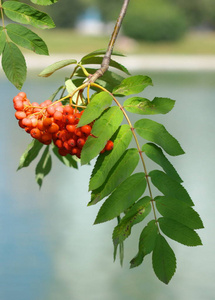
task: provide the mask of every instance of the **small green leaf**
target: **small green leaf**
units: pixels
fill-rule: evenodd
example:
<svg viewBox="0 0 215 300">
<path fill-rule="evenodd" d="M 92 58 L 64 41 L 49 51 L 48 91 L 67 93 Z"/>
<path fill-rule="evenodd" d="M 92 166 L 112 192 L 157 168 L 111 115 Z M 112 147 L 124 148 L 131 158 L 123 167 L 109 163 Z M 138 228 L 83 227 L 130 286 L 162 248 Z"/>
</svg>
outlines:
<svg viewBox="0 0 215 300">
<path fill-rule="evenodd" d="M 74 59 L 65 59 L 67 60 L 62 60 L 55 63 L 45 68 L 38 76 L 43 77 L 49 77 L 51 75 L 56 71 L 67 66 L 72 64 L 76 64 L 78 62 Z"/>
<path fill-rule="evenodd" d="M 152 257 L 153 268 L 155 273 L 159 280 L 160 280 L 166 284 L 168 284 L 175 272 L 176 268 L 176 258 L 174 253 L 172 249 L 167 242 L 163 236 L 159 234 L 157 237 Z"/>
<path fill-rule="evenodd" d="M 150 141 L 155 143 L 162 147 L 168 154 L 174 156 L 184 154 L 184 152 L 177 140 L 169 133 L 163 125 L 149 119 L 142 119 L 137 121 L 134 125 L 134 127 L 139 135 L 143 138 Z"/>
<path fill-rule="evenodd" d="M 121 183 L 107 199 L 101 207 L 99 211 L 94 224 L 96 224 L 108 221 L 118 216 L 132 205 L 135 201 L 139 199 L 144 192 L 146 188 L 146 183 L 145 174 L 143 173 L 136 173 L 127 178 L 126 180 Z"/>
<path fill-rule="evenodd" d="M 142 262 L 145 256 L 153 251 L 158 233 L 158 227 L 155 221 L 156 220 L 151 220 L 142 231 L 140 236 L 139 243 L 139 250 L 137 254 L 130 262 L 130 268 L 133 268 L 139 266 Z"/>
<path fill-rule="evenodd" d="M 169 237 L 170 238 L 182 244 L 189 246 L 195 246 L 202 245 L 202 243 L 197 233 L 192 229 L 174 220 L 163 217 L 158 219 L 159 225 L 163 233 Z"/>
<path fill-rule="evenodd" d="M 0 56 L 1 54 L 2 53 L 5 46 L 6 40 L 6 35 L 3 27 L 1 25 L 0 28 Z"/>
<path fill-rule="evenodd" d="M 130 176 L 135 169 L 139 161 L 139 154 L 137 149 L 129 149 L 125 151 L 125 152 L 111 170 L 108 177 L 103 185 L 98 188 L 98 189 L 92 191 L 91 198 L 89 205 L 95 204 L 111 193 L 117 186 L 129 176 Z"/>
<path fill-rule="evenodd" d="M 104 110 L 111 106 L 113 99 L 107 92 L 101 92 L 93 96 L 93 97 L 85 110 L 78 124 L 78 127 L 80 127 L 90 123 L 96 119 L 101 115 Z"/>
<path fill-rule="evenodd" d="M 15 1 L 7 1 L 2 4 L 5 13 L 8 18 L 16 22 L 18 22 L 24 24 L 28 24 L 38 28 L 45 29 L 53 28 L 56 26 L 50 16 L 45 13 L 38 10 L 33 7 L 23 3 Z"/>
<path fill-rule="evenodd" d="M 107 50 L 108 49 L 98 49 L 100 50 L 96 50 L 92 52 L 91 52 L 83 57 L 82 60 L 88 58 L 99 55 L 105 55 Z M 119 56 L 125 56 L 125 55 L 118 51 L 115 51 L 115 49 L 112 53 L 112 55 Z"/>
<path fill-rule="evenodd" d="M 15 24 L 10 24 L 6 26 L 7 32 L 11 40 L 18 45 L 33 51 L 38 54 L 47 55 L 49 55 L 47 46 L 46 45 L 44 41 L 36 34 L 29 29 L 21 25 Z"/>
<path fill-rule="evenodd" d="M 52 149 L 53 151 L 53 152 L 60 161 L 65 165 L 69 167 L 74 167 L 72 168 L 78 169 L 78 165 L 76 160 L 69 154 L 65 156 L 60 155 L 58 151 L 58 148 L 55 146 L 54 145 Z"/>
<path fill-rule="evenodd" d="M 142 150 L 150 159 L 162 167 L 165 172 L 166 172 L 168 176 L 177 181 L 181 183 L 182 181 L 182 180 L 173 166 L 170 162 L 166 157 L 163 152 L 161 148 L 152 143 L 145 143 L 147 144 L 143 145 Z"/>
<path fill-rule="evenodd" d="M 115 88 L 114 87 L 113 94 L 118 95 L 127 95 L 136 94 L 142 92 L 147 86 L 152 85 L 152 79 L 147 76 L 139 75 L 135 75 L 137 76 L 132 76 L 123 80 L 120 85 Z"/>
<path fill-rule="evenodd" d="M 103 57 L 96 56 L 92 56 L 90 57 L 82 58 L 81 62 L 83 65 L 88 64 L 97 64 L 101 65 L 103 58 Z M 114 60 L 113 61 L 111 58 L 109 66 L 110 64 L 110 66 L 115 68 L 119 70 L 124 72 L 129 75 L 130 74 L 126 67 L 125 67 Z"/>
<path fill-rule="evenodd" d="M 140 200 L 132 206 L 121 220 L 120 222 L 115 228 L 113 232 L 113 237 L 112 235 L 114 246 L 116 246 L 123 242 L 131 233 L 132 226 L 140 222 L 150 213 L 151 209 L 150 201 L 150 197 L 146 196 Z"/>
<path fill-rule="evenodd" d="M 36 181 L 38 184 L 40 188 L 41 188 L 43 181 L 44 177 L 49 174 L 50 170 L 51 172 L 52 163 L 51 156 L 49 150 L 49 146 L 47 146 L 44 151 L 41 158 L 36 167 L 35 173 L 36 175 Z"/>
<path fill-rule="evenodd" d="M 50 5 L 55 3 L 59 1 L 57 0 L 29 0 L 33 3 L 39 5 L 46 5 L 44 6 L 49 5 Z"/>
<path fill-rule="evenodd" d="M 204 227 L 202 221 L 199 216 L 197 212 L 191 207 L 185 203 L 181 201 L 171 197 L 164 196 L 160 196 L 155 198 L 156 202 L 156 207 L 160 214 L 165 217 L 172 219 L 183 224 L 192 229 L 199 229 Z"/>
<path fill-rule="evenodd" d="M 91 133 L 93 135 L 88 137 L 84 146 L 81 153 L 81 164 L 83 165 L 88 163 L 95 157 L 96 157 L 105 146 L 107 142 L 119 127 L 123 119 L 123 114 L 119 107 L 117 106 L 113 106 L 105 111 L 100 117 L 100 118 L 96 120 L 94 124 Z"/>
<path fill-rule="evenodd" d="M 38 141 L 39 140 L 33 139 L 31 143 L 29 144 L 27 148 L 23 154 L 20 159 L 19 165 L 17 169 L 17 171 L 24 167 L 28 167 L 32 161 L 36 158 L 40 151 L 43 146 L 43 144 Z"/>
<path fill-rule="evenodd" d="M 168 113 L 174 107 L 175 101 L 168 98 L 160 98 L 156 97 L 151 101 L 145 98 L 137 97 L 133 97 L 126 100 L 123 105 L 126 110 L 132 113 L 134 113 L 144 115 L 164 114 Z"/>
<path fill-rule="evenodd" d="M 112 139 L 114 143 L 114 147 L 112 151 L 108 153 L 101 154 L 98 158 L 94 167 L 91 177 L 89 185 L 89 190 L 94 190 L 101 186 L 105 181 L 110 171 L 115 164 L 122 155 L 129 145 L 131 141 L 132 137 L 132 133 L 130 129 L 129 125 L 125 124 L 119 128 L 112 138 Z"/>
<path fill-rule="evenodd" d="M 154 186 L 159 190 L 166 196 L 167 196 L 178 199 L 180 201 L 182 201 L 191 206 L 193 206 L 194 205 L 188 193 L 184 187 L 178 182 L 169 177 L 168 175 L 163 172 L 158 170 L 154 170 L 149 173 L 149 175 Z"/>
<path fill-rule="evenodd" d="M 25 59 L 22 53 L 16 45 L 8 41 L 5 45 L 2 56 L 2 67 L 9 81 L 10 81 L 14 84 L 16 88 L 21 89 L 25 81 L 26 77 L 27 69 Z"/>
</svg>

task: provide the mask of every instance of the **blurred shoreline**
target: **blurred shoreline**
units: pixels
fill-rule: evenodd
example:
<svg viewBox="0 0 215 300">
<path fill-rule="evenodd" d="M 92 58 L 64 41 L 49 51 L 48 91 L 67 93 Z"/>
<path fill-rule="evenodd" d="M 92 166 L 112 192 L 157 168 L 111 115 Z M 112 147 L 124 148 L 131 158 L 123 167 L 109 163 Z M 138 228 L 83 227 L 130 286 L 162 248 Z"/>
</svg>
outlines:
<svg viewBox="0 0 215 300">
<path fill-rule="evenodd" d="M 129 70 L 132 71 L 138 70 L 159 71 L 215 71 L 215 55 L 171 55 L 167 54 L 155 55 L 149 55 L 130 55 L 126 57 L 113 57 L 113 59 L 122 64 Z M 61 54 L 55 54 L 48 56 L 37 56 L 33 54 L 28 55 L 25 54 L 28 70 L 34 70 L 43 69 L 48 66 L 58 61 L 68 59 L 75 59 L 79 62 L 85 54 L 72 54 L 64 53 L 66 54 L 59 53 Z"/>
</svg>

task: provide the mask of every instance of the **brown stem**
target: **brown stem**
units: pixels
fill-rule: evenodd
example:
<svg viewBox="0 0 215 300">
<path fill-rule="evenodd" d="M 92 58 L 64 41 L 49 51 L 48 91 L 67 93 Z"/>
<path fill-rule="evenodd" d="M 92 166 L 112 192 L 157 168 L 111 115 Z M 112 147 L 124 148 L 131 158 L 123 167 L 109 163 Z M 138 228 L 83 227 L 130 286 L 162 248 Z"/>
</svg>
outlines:
<svg viewBox="0 0 215 300">
<path fill-rule="evenodd" d="M 126 13 L 128 5 L 130 0 L 124 0 L 120 13 L 115 25 L 111 38 L 108 45 L 107 50 L 102 62 L 100 69 L 99 69 L 89 78 L 88 83 L 92 83 L 94 82 L 100 77 L 108 70 L 112 53 L 114 45 L 116 41 L 119 31 L 121 27 L 122 22 Z"/>
</svg>

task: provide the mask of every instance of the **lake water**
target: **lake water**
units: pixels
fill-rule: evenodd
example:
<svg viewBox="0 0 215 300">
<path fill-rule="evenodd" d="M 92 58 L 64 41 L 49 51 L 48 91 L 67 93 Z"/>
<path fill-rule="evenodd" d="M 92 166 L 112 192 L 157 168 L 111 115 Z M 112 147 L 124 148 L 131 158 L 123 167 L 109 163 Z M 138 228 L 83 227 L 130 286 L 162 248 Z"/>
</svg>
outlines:
<svg viewBox="0 0 215 300">
<path fill-rule="evenodd" d="M 214 279 L 215 275 L 215 266 L 214 253 L 215 247 L 214 236 L 215 194 L 214 190 L 215 174 L 215 73 L 160 73 L 146 72 L 153 80 L 155 86 L 145 89 L 144 96 L 152 99 L 156 96 L 169 97 L 176 100 L 175 108 L 168 115 L 154 116 L 153 119 L 163 124 L 181 143 L 186 155 L 170 159 L 184 180 L 184 185 L 189 192 L 195 204 L 195 209 L 200 213 L 206 229 L 198 231 L 204 246 L 196 247 L 187 247 L 172 241 L 170 243 L 176 253 L 177 261 L 177 271 L 169 285 L 164 285 L 155 277 L 151 265 L 151 256 L 147 257 L 142 265 L 135 269 L 129 270 L 129 260 L 136 254 L 139 235 L 143 225 L 136 226 L 131 237 L 125 242 L 125 262 L 122 269 L 118 261 L 113 264 L 111 234 L 116 221 L 112 221 L 96 226 L 92 225 L 100 206 L 86 207 L 90 197 L 88 190 L 88 180 L 93 166 L 84 166 L 78 171 L 63 166 L 53 157 L 52 173 L 44 180 L 44 184 L 40 192 L 34 180 L 35 163 L 30 167 L 16 172 L 19 159 L 31 139 L 17 125 L 14 115 L 12 99 L 18 92 L 5 78 L 0 77 L 1 104 L 0 175 L 0 300 L 131 300 L 180 300 L 184 299 L 195 300 L 213 300 L 215 293 Z M 48 98 L 61 82 L 60 74 L 50 79 L 39 79 L 33 72 L 23 87 L 30 100 L 40 102 Z M 149 163 L 149 169 L 154 166 Z"/>
</svg>

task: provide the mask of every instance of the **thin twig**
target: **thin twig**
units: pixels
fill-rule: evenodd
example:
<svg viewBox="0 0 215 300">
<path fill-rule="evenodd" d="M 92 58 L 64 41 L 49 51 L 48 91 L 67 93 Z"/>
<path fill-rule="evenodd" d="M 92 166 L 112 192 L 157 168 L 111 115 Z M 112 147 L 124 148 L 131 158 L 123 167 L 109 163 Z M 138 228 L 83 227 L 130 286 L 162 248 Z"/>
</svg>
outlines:
<svg viewBox="0 0 215 300">
<path fill-rule="evenodd" d="M 116 41 L 119 31 L 121 27 L 122 22 L 126 13 L 128 6 L 130 0 L 124 0 L 120 13 L 115 25 L 111 38 L 108 45 L 107 50 L 102 62 L 100 69 L 99 69 L 89 78 L 88 83 L 92 83 L 94 82 L 100 77 L 108 70 L 112 53 L 114 45 Z"/>
</svg>

